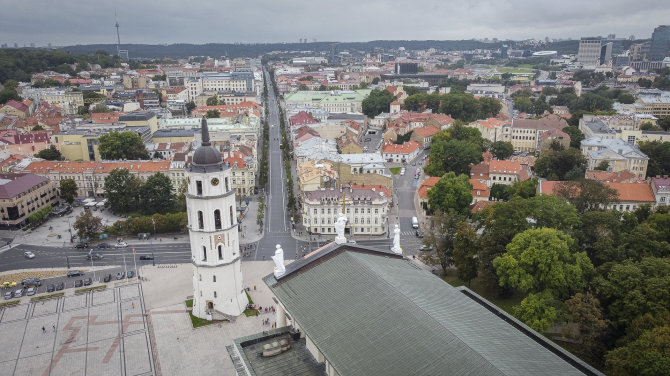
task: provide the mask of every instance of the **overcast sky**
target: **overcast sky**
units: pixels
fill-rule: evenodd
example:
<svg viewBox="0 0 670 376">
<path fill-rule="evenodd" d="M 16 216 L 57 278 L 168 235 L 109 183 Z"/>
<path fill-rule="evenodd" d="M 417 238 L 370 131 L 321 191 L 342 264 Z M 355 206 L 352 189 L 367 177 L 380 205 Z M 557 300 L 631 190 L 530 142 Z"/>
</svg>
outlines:
<svg viewBox="0 0 670 376">
<path fill-rule="evenodd" d="M 456 39 L 487 38 L 510 39 L 577 38 L 584 36 L 615 34 L 619 37 L 649 38 L 655 26 L 670 22 L 670 7 L 665 0 L 522 0 L 333 0 L 329 1 L 283 0 L 163 0 L 159 1 L 137 0 L 98 1 L 80 0 L 32 0 L 13 2 L 0 13 L 0 43 L 14 44 L 60 45 L 116 43 L 115 10 L 118 15 L 122 43 L 170 44 L 175 43 L 296 42 L 301 38 L 320 41 L 365 41 L 383 39 Z"/>
</svg>

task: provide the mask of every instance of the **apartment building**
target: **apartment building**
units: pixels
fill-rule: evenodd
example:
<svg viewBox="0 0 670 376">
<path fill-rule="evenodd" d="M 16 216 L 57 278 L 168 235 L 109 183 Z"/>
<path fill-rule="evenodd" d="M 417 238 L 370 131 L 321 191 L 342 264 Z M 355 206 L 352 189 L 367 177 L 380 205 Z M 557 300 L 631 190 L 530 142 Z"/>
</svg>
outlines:
<svg viewBox="0 0 670 376">
<path fill-rule="evenodd" d="M 348 220 L 345 231 L 349 236 L 362 235 L 381 235 L 387 233 L 388 221 L 388 211 L 390 200 L 389 196 L 390 191 L 379 188 L 359 188 L 345 185 L 340 189 L 324 189 L 303 192 L 303 224 L 308 231 L 314 234 L 336 234 L 334 225 L 337 220 L 339 214 L 343 209 Z"/>
<path fill-rule="evenodd" d="M 52 182 L 59 184 L 60 180 L 72 179 L 77 183 L 78 189 L 78 197 L 104 197 L 104 181 L 111 171 L 115 169 L 125 169 L 142 180 L 146 180 L 150 176 L 156 173 L 162 173 L 169 177 L 170 161 L 137 161 L 115 162 L 81 162 L 59 161 L 36 161 L 27 166 L 23 171 L 48 178 Z"/>
<path fill-rule="evenodd" d="M 533 152 L 540 150 L 542 138 L 541 137 L 544 132 L 556 129 L 561 130 L 569 125 L 566 120 L 559 116 L 552 114 L 539 119 L 514 119 L 511 126 L 503 126 L 502 130 L 502 134 L 499 141 L 507 141 L 513 144 L 515 150 Z"/>
<path fill-rule="evenodd" d="M 311 107 L 326 110 L 331 113 L 362 113 L 362 102 L 370 93 L 371 89 L 359 89 L 361 90 L 341 91 L 301 91 L 285 94 L 284 101 L 287 108 L 298 107 Z"/>
<path fill-rule="evenodd" d="M 194 100 L 199 96 L 204 93 L 233 92 L 254 92 L 254 76 L 253 72 L 234 72 L 199 72 L 194 77 L 187 79 L 185 83 L 188 93 L 188 100 Z"/>
<path fill-rule="evenodd" d="M 382 148 L 382 156 L 384 160 L 397 163 L 411 161 L 417 156 L 421 149 L 418 143 L 411 140 L 402 144 L 396 144 L 388 140 Z"/>
<path fill-rule="evenodd" d="M 231 168 L 232 187 L 238 196 L 250 195 L 254 193 L 255 181 L 255 167 L 253 158 L 240 152 L 231 151 L 223 152 L 223 159 Z"/>
<path fill-rule="evenodd" d="M 28 173 L 17 173 L 15 174 L 0 174 L 0 227 L 14 227 L 24 225 L 30 216 L 48 205 L 55 207 L 58 203 L 58 195 L 57 184 L 44 177 Z"/>
<path fill-rule="evenodd" d="M 641 179 L 645 178 L 649 158 L 636 147 L 618 138 L 613 139 L 593 136 L 581 141 L 581 151 L 587 160 L 587 169 L 592 170 L 603 161 L 608 162 L 608 172 L 617 172 L 627 170 L 635 174 Z"/>
<path fill-rule="evenodd" d="M 657 206 L 664 205 L 670 205 L 670 178 L 666 176 L 662 177 L 657 177 L 651 178 L 651 187 Z"/>
</svg>

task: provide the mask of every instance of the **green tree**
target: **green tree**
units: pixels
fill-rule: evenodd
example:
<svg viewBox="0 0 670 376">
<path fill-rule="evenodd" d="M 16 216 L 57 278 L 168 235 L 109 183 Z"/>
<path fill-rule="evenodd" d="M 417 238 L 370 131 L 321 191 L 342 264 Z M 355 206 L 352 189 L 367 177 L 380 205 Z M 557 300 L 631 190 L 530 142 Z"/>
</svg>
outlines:
<svg viewBox="0 0 670 376">
<path fill-rule="evenodd" d="M 92 211 L 88 210 L 84 210 L 76 219 L 74 225 L 73 225 L 77 232 L 77 235 L 83 240 L 89 239 L 93 239 L 98 233 L 102 231 L 102 223 L 101 218 L 93 215 Z"/>
<path fill-rule="evenodd" d="M 65 200 L 69 204 L 73 204 L 74 200 L 78 195 L 78 187 L 76 183 L 73 179 L 64 179 L 60 180 L 59 187 L 59 194 L 61 198 Z"/>
<path fill-rule="evenodd" d="M 502 141 L 496 141 L 492 143 L 492 144 L 489 150 L 495 159 L 502 160 L 509 158 L 513 154 L 514 150 L 513 146 L 510 142 Z"/>
<path fill-rule="evenodd" d="M 432 211 L 439 210 L 443 212 L 453 211 L 460 214 L 467 214 L 469 211 L 469 206 L 472 201 L 472 186 L 469 181 L 469 177 L 463 174 L 457 175 L 453 172 L 449 172 L 442 177 L 432 188 L 428 190 L 428 205 Z"/>
<path fill-rule="evenodd" d="M 647 177 L 651 177 L 670 174 L 670 142 L 665 142 L 653 141 L 651 142 L 640 142 L 639 145 L 640 150 L 649 157 L 647 172 Z"/>
<path fill-rule="evenodd" d="M 155 173 L 148 178 L 141 187 L 140 197 L 141 195 L 141 208 L 145 214 L 154 214 L 156 213 L 163 214 L 174 209 L 175 201 L 175 196 L 172 192 L 173 188 L 172 183 L 169 177 L 161 173 Z"/>
<path fill-rule="evenodd" d="M 105 179 L 104 186 L 104 190 L 110 206 L 113 211 L 117 213 L 126 213 L 136 210 L 138 206 L 138 199 L 141 186 L 141 181 L 137 177 L 133 175 L 126 169 L 113 169 Z"/>
<path fill-rule="evenodd" d="M 206 117 L 209 118 L 220 118 L 220 112 L 217 110 L 208 110 L 206 114 Z"/>
<path fill-rule="evenodd" d="M 618 96 L 618 100 L 620 103 L 627 104 L 631 104 L 635 102 L 635 98 L 632 94 L 623 92 Z"/>
<path fill-rule="evenodd" d="M 218 97 L 216 96 L 211 96 L 213 97 L 209 97 L 206 101 L 206 105 L 209 106 L 215 106 L 219 105 Z"/>
<path fill-rule="evenodd" d="M 477 277 L 478 263 L 477 252 L 478 246 L 476 230 L 466 222 L 461 222 L 457 224 L 457 231 L 454 238 L 454 249 L 453 253 L 454 265 L 456 266 L 459 279 L 470 285 L 471 280 Z"/>
<path fill-rule="evenodd" d="M 588 358 L 596 361 L 602 358 L 605 348 L 602 338 L 610 322 L 603 317 L 603 312 L 598 299 L 589 292 L 583 293 L 577 293 L 565 302 L 567 309 L 569 322 L 573 323 L 577 325 L 577 332 L 568 331 L 565 335 L 572 337 L 579 342 L 581 346 L 580 353 L 586 355 Z"/>
<path fill-rule="evenodd" d="M 300 91 L 305 91 L 309 90 L 309 88 L 306 84 L 302 83 L 298 85 L 297 90 Z"/>
<path fill-rule="evenodd" d="M 581 132 L 577 126 L 569 126 L 564 128 L 561 130 L 570 136 L 570 146 L 571 148 L 580 149 L 581 145 L 581 141 L 585 139 L 585 135 Z"/>
<path fill-rule="evenodd" d="M 537 159 L 534 167 L 537 175 L 550 180 L 568 180 L 568 178 L 578 179 L 583 177 L 585 173 L 586 161 L 580 150 L 570 148 L 562 151 L 558 151 L 549 150 L 543 153 L 541 157 Z"/>
<path fill-rule="evenodd" d="M 97 104 L 91 109 L 91 113 L 108 113 L 113 112 L 109 107 L 103 104 Z"/>
<path fill-rule="evenodd" d="M 670 368 L 670 325 L 666 325 L 644 332 L 636 341 L 632 342 L 625 346 L 617 348 L 606 355 L 605 360 L 606 370 L 609 375 L 616 376 L 631 376 L 635 375 L 656 376 L 667 375 Z"/>
<path fill-rule="evenodd" d="M 186 103 L 186 109 L 189 114 L 193 111 L 192 110 L 196 108 L 197 107 L 194 101 L 190 101 Z"/>
<path fill-rule="evenodd" d="M 368 97 L 363 100 L 362 105 L 362 110 L 364 114 L 370 118 L 373 118 L 379 114 L 383 112 L 388 112 L 390 109 L 390 103 L 394 101 L 395 97 L 387 90 L 379 90 L 375 89 L 370 93 Z"/>
<path fill-rule="evenodd" d="M 569 235 L 552 228 L 540 228 L 536 229 L 530 229 L 516 235 L 506 247 L 506 253 L 494 259 L 493 264 L 499 277 L 499 285 L 508 286 L 524 292 L 538 292 L 550 290 L 558 297 L 567 296 L 572 292 L 579 291 L 584 287 L 586 279 L 593 271 L 593 266 L 585 252 L 572 252 L 573 240 Z"/>
<path fill-rule="evenodd" d="M 441 212 L 437 212 L 432 218 L 432 227 L 427 231 L 424 243 L 433 248 L 432 252 L 424 256 L 424 261 L 431 265 L 439 265 L 446 275 L 447 269 L 454 264 L 454 241 L 458 228 L 458 224 L 464 221 L 465 217 L 454 212 L 445 213 Z"/>
<path fill-rule="evenodd" d="M 607 171 L 609 167 L 609 161 L 603 160 L 594 168 L 597 171 Z"/>
<path fill-rule="evenodd" d="M 507 193 L 509 197 L 530 198 L 535 196 L 537 192 L 538 179 L 536 178 L 526 180 L 522 181 L 515 181 L 512 185 L 507 187 Z"/>
<path fill-rule="evenodd" d="M 670 310 L 670 259 L 662 258 L 647 257 L 638 262 L 631 260 L 626 260 L 621 263 L 611 263 L 602 265 L 598 270 L 598 275 L 594 279 L 593 284 L 600 300 L 608 313 L 608 317 L 617 327 L 624 327 L 638 316 L 648 313 L 659 312 L 663 310 Z"/>
<path fill-rule="evenodd" d="M 558 311 L 555 306 L 556 304 L 555 299 L 550 291 L 546 290 L 539 293 L 531 293 L 523 299 L 519 306 L 512 307 L 513 315 L 533 329 L 539 332 L 546 332 L 553 327 L 558 317 Z"/>
<path fill-rule="evenodd" d="M 148 153 L 142 139 L 137 133 L 128 131 L 119 133 L 120 132 L 114 131 L 99 137 L 99 142 L 98 149 L 102 159 L 113 160 L 119 160 L 123 159 L 132 160 L 150 159 Z"/>
<path fill-rule="evenodd" d="M 61 160 L 63 159 L 62 155 L 58 149 L 53 145 L 51 145 L 47 148 L 42 150 L 35 154 L 36 157 L 41 158 L 46 160 L 55 161 Z"/>
<path fill-rule="evenodd" d="M 41 125 L 39 124 L 37 125 L 35 125 L 32 129 L 32 131 L 42 131 L 46 129 Z"/>
<path fill-rule="evenodd" d="M 424 171 L 431 176 L 440 176 L 447 172 L 454 172 L 458 174 L 469 174 L 471 164 L 477 164 L 483 160 L 482 153 L 480 145 L 455 139 L 450 139 L 446 141 L 439 138 L 431 143 L 430 158 L 430 164 L 425 167 Z"/>
<path fill-rule="evenodd" d="M 583 179 L 576 181 L 567 181 L 557 184 L 554 194 L 564 198 L 574 205 L 580 214 L 592 210 L 605 210 L 607 206 L 618 201 L 618 192 L 612 188 L 599 181 L 587 179 Z"/>
<path fill-rule="evenodd" d="M 508 201 L 510 198 L 509 190 L 507 185 L 495 183 L 491 186 L 490 193 L 490 197 L 498 201 Z"/>
<path fill-rule="evenodd" d="M 498 288 L 498 277 L 493 266 L 493 260 L 506 252 L 506 247 L 517 234 L 534 227 L 543 227 L 554 228 L 567 233 L 572 232 L 580 222 L 576 209 L 564 199 L 553 195 L 540 195 L 527 199 L 515 197 L 508 202 L 503 202 L 489 206 L 474 216 L 474 220 L 482 230 L 479 255 L 482 275 L 490 288 Z"/>
</svg>

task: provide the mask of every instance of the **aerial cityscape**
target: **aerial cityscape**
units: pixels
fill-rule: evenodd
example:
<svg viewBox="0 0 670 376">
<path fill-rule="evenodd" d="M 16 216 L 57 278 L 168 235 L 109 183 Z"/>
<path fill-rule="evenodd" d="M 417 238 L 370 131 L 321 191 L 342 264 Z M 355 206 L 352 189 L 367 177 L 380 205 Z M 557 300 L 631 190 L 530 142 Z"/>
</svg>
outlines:
<svg viewBox="0 0 670 376">
<path fill-rule="evenodd" d="M 644 0 L 632 6 L 619 1 L 543 5 L 523 0 L 514 5 L 484 1 L 450 5 L 425 1 L 403 4 L 343 2 L 334 10 L 306 2 L 231 4 L 192 2 L 84 4 L 67 0 L 56 6 L 41 0 L 0 16 L 0 145 L 0 375 L 338 375 L 670 375 L 670 24 L 670 8 Z"/>
</svg>

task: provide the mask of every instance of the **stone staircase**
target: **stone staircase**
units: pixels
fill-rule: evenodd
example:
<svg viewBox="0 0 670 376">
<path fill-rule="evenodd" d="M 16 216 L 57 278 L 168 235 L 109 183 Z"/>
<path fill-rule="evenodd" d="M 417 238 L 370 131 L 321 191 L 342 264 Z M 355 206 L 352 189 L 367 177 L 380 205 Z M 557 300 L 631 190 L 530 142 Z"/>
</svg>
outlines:
<svg viewBox="0 0 670 376">
<path fill-rule="evenodd" d="M 210 312 L 214 321 L 229 321 L 230 323 L 234 323 L 236 319 L 236 317 L 221 312 L 215 309 L 211 310 L 210 311 Z"/>
</svg>

